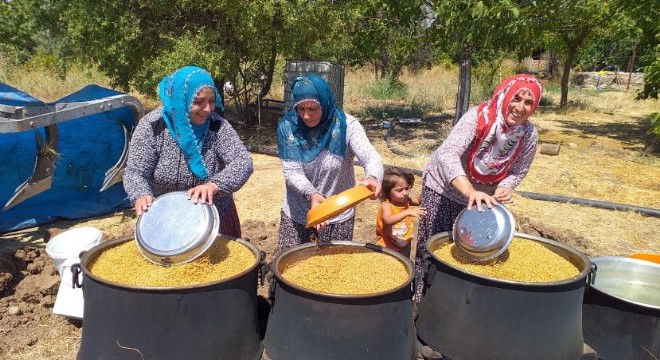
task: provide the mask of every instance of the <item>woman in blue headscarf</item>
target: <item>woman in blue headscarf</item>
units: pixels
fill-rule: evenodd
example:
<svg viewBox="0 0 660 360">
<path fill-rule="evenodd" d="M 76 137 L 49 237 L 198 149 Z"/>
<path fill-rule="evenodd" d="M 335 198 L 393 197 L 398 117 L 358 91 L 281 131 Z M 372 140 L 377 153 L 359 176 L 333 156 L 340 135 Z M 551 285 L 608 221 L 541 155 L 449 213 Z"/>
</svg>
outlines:
<svg viewBox="0 0 660 360">
<path fill-rule="evenodd" d="M 207 202 L 216 206 L 220 216 L 220 234 L 241 237 L 240 224 L 232 195 L 246 183 L 253 171 L 252 158 L 236 132 L 227 121 L 218 115 L 214 110 L 223 109 L 220 95 L 210 74 L 204 69 L 193 66 L 186 66 L 165 77 L 159 84 L 159 97 L 163 106 L 150 112 L 140 120 L 132 136 L 123 183 L 138 217 L 147 210 L 157 196 L 168 192 L 185 190 L 193 202 Z"/>
<path fill-rule="evenodd" d="M 320 241 L 341 240 L 353 240 L 354 209 L 350 209 L 313 228 L 306 228 L 308 211 L 322 202 L 328 197 L 348 189 L 356 185 L 353 160 L 357 158 L 365 173 L 362 183 L 378 195 L 383 174 L 383 167 L 380 157 L 368 139 L 362 125 L 352 116 L 344 113 L 335 103 L 333 94 L 327 82 L 319 75 L 310 74 L 297 78 L 292 85 L 293 103 L 292 109 L 283 116 L 279 122 L 277 132 L 278 152 L 282 161 L 286 187 L 284 203 L 282 208 L 277 253 L 299 244 L 310 241 L 313 236 L 317 236 Z"/>
</svg>

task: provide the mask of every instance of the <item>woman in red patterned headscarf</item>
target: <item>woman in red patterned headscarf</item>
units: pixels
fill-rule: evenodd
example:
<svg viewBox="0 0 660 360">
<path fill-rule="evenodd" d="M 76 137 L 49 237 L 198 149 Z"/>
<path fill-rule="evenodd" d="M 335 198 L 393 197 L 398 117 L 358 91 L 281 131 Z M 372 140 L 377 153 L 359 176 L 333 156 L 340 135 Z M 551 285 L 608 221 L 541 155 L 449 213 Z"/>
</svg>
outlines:
<svg viewBox="0 0 660 360">
<path fill-rule="evenodd" d="M 427 237 L 440 232 L 451 231 L 453 223 L 461 210 L 475 206 L 481 211 L 484 205 L 491 207 L 499 203 L 512 203 L 512 190 L 520 183 L 527 173 L 535 156 L 538 138 L 537 130 L 528 119 L 538 106 L 542 92 L 542 86 L 534 76 L 523 74 L 518 74 L 505 79 L 498 85 L 490 99 L 471 109 L 463 115 L 441 146 L 431 155 L 424 173 L 421 206 L 427 209 L 427 215 L 420 220 L 416 256 L 416 272 L 418 288 L 415 295 L 418 301 L 423 287 L 421 262 Z"/>
</svg>

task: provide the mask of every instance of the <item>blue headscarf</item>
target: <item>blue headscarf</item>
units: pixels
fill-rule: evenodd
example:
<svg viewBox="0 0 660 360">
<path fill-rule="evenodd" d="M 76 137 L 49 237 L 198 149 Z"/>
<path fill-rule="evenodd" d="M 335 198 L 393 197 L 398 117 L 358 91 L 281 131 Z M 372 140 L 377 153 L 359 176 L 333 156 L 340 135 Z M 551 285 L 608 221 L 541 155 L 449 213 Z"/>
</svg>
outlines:
<svg viewBox="0 0 660 360">
<path fill-rule="evenodd" d="M 298 161 L 305 163 L 313 161 L 324 148 L 341 158 L 345 157 L 346 145 L 346 115 L 340 108 L 335 105 L 333 94 L 328 84 L 321 76 L 309 74 L 297 78 L 291 86 L 293 95 L 293 108 L 283 116 L 278 125 L 278 153 L 281 159 Z M 314 101 L 320 104 L 322 111 L 322 118 L 318 125 L 313 128 L 308 127 L 298 115 L 296 108 L 298 104 L 307 101 Z"/>
<path fill-rule="evenodd" d="M 173 138 L 187 158 L 190 169 L 197 177 L 205 180 L 208 176 L 208 171 L 203 161 L 201 151 L 208 127 L 209 120 L 200 128 L 205 129 L 201 134 L 198 127 L 196 135 L 189 118 L 189 113 L 197 93 L 204 88 L 210 88 L 214 91 L 216 108 L 223 109 L 220 95 L 214 84 L 212 76 L 203 68 L 192 66 L 186 66 L 165 77 L 159 84 L 159 96 L 163 106 L 162 116 L 169 131 Z"/>
</svg>

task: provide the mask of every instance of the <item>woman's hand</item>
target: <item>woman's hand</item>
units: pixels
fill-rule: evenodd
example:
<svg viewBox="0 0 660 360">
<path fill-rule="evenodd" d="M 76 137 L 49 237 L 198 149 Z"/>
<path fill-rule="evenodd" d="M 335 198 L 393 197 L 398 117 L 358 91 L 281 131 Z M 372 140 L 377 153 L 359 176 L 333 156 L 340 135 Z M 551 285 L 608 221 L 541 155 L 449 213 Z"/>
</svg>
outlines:
<svg viewBox="0 0 660 360">
<path fill-rule="evenodd" d="M 310 209 L 315 207 L 319 205 L 321 203 L 327 199 L 324 196 L 319 193 L 315 193 L 310 196 Z M 317 231 L 324 230 L 329 226 L 329 222 L 325 221 L 314 226 Z"/>
<path fill-rule="evenodd" d="M 512 198 L 513 191 L 509 188 L 502 186 L 498 186 L 495 191 L 493 195 L 493 198 L 497 201 L 501 203 L 513 203 L 513 196 Z"/>
<path fill-rule="evenodd" d="M 199 202 L 205 202 L 209 204 L 213 204 L 213 196 L 217 194 L 219 190 L 218 186 L 215 183 L 210 182 L 202 184 L 188 190 L 187 193 L 188 199 L 192 200 L 196 204 Z"/>
<path fill-rule="evenodd" d="M 370 177 L 365 178 L 360 184 L 365 186 L 375 194 L 371 196 L 370 197 L 371 200 L 375 200 L 379 198 L 381 189 L 381 184 L 375 178 L 370 176 Z"/>
<path fill-rule="evenodd" d="M 135 202 L 134 205 L 134 209 L 135 211 L 137 216 L 141 216 L 143 213 L 147 211 L 149 206 L 151 206 L 155 198 L 153 196 L 149 195 L 139 197 Z"/>
<path fill-rule="evenodd" d="M 463 195 L 466 200 L 467 204 L 467 209 L 471 210 L 473 204 L 476 204 L 478 211 L 483 211 L 483 207 L 482 203 L 486 204 L 488 208 L 492 208 L 495 205 L 497 205 L 497 200 L 493 197 L 483 192 L 475 190 L 472 184 L 469 179 L 465 176 L 459 176 L 451 181 L 451 185 L 458 191 Z"/>
<path fill-rule="evenodd" d="M 477 208 L 479 212 L 483 211 L 483 207 L 482 203 L 485 203 L 488 208 L 492 208 L 494 206 L 498 204 L 497 200 L 493 197 L 483 192 L 474 190 L 468 194 L 467 205 L 467 209 L 471 211 L 472 204 L 476 204 Z"/>
</svg>

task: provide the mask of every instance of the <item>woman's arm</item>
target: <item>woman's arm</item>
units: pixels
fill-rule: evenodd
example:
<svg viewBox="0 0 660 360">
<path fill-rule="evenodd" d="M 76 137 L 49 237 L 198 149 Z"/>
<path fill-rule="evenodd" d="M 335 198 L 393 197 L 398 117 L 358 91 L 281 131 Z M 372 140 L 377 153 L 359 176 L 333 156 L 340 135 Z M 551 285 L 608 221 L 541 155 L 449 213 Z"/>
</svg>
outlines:
<svg viewBox="0 0 660 360">
<path fill-rule="evenodd" d="M 477 119 L 477 107 L 474 107 L 461 117 L 448 136 L 439 147 L 438 152 L 438 166 L 440 170 L 450 182 L 454 179 L 460 176 L 466 176 L 466 171 L 462 162 L 462 158 L 468 151 L 476 135 Z"/>
<path fill-rule="evenodd" d="M 467 203 L 467 208 L 471 209 L 473 204 L 476 204 L 479 211 L 483 211 L 482 202 L 486 204 L 490 208 L 498 203 L 495 198 L 481 191 L 476 190 L 466 174 L 463 164 L 463 158 L 470 148 L 476 136 L 477 120 L 477 107 L 473 107 L 470 111 L 463 115 L 439 149 L 440 154 L 439 159 L 441 170 L 445 175 L 454 189 L 463 196 Z"/>
<path fill-rule="evenodd" d="M 210 174 L 209 181 L 214 183 L 218 188 L 218 192 L 226 194 L 236 192 L 246 183 L 254 171 L 252 158 L 239 136 L 229 123 L 222 118 L 222 124 L 218 133 L 217 143 L 213 145 L 217 155 L 225 165 L 224 169 L 214 174 Z"/>
<path fill-rule="evenodd" d="M 221 194 L 230 194 L 238 190 L 246 183 L 253 171 L 253 164 L 251 156 L 245 147 L 240 138 L 228 122 L 224 119 L 216 120 L 221 122 L 220 128 L 217 133 L 217 137 L 207 137 L 207 139 L 215 139 L 214 143 L 208 145 L 210 149 L 224 166 L 222 170 L 209 174 L 208 181 L 192 188 L 187 191 L 188 197 L 195 202 L 201 201 L 212 205 L 214 196 Z"/>
<path fill-rule="evenodd" d="M 374 199 L 379 196 L 384 171 L 382 162 L 380 156 L 369 140 L 363 128 L 357 119 L 352 116 L 347 114 L 347 142 L 350 149 L 357 158 L 360 165 L 364 168 L 365 178 L 363 182 L 370 190 L 374 192 Z"/>
<path fill-rule="evenodd" d="M 315 194 L 322 195 L 314 186 L 305 174 L 300 162 L 289 160 L 282 160 L 284 178 L 287 187 L 303 195 L 308 199 L 312 200 L 312 195 Z"/>
<path fill-rule="evenodd" d="M 497 205 L 497 201 L 494 197 L 487 194 L 481 191 L 475 190 L 471 182 L 467 176 L 463 175 L 455 178 L 451 181 L 451 185 L 466 199 L 468 211 L 471 209 L 473 204 L 476 204 L 478 211 L 482 211 L 483 209 L 482 203 L 486 203 L 487 208 L 492 208 L 492 206 Z"/>
<path fill-rule="evenodd" d="M 156 109 L 143 117 L 138 123 L 132 135 L 129 145 L 127 164 L 123 178 L 123 185 L 131 202 L 134 203 L 139 199 L 146 197 L 151 197 L 152 202 L 154 193 L 153 186 L 153 176 L 154 170 L 158 161 L 158 153 L 155 145 L 154 124 L 160 119 L 161 115 L 160 109 Z M 149 204 L 144 203 L 145 207 Z"/>
</svg>

